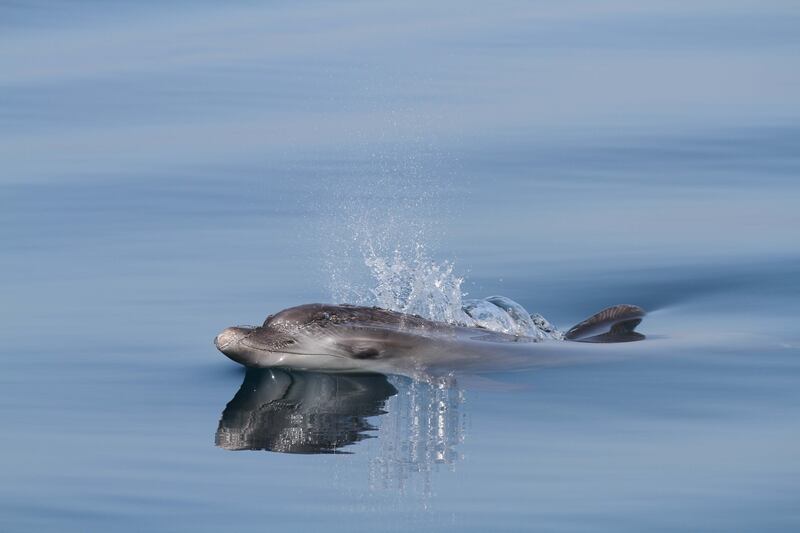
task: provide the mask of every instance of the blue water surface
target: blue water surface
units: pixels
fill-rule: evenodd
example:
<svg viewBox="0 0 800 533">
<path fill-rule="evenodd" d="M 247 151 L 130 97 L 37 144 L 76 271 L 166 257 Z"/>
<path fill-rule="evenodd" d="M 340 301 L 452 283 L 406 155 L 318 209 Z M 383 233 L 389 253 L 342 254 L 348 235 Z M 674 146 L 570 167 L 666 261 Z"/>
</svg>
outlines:
<svg viewBox="0 0 800 533">
<path fill-rule="evenodd" d="M 83 531 L 797 531 L 800 527 L 800 311 L 800 209 L 800 10 L 795 2 L 403 2 L 37 2 L 0 2 L 0 355 L 0 531 Z M 424 242 L 430 257 L 454 262 L 469 298 L 504 293 L 563 328 L 612 303 L 635 303 L 651 311 L 640 328 L 656 348 L 593 364 L 419 382 L 396 376 L 348 382 L 320 375 L 248 374 L 216 351 L 211 340 L 232 323 L 256 323 L 285 306 L 333 299 L 331 287 L 363 286 L 371 280 L 358 252 L 364 234 L 351 232 L 358 220 L 390 242 Z"/>
</svg>

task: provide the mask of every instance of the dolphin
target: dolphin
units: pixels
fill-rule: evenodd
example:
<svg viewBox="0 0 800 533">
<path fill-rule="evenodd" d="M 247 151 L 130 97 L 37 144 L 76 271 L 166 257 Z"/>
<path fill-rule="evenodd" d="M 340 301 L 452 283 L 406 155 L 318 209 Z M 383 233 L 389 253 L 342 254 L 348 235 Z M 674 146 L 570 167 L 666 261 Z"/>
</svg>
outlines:
<svg viewBox="0 0 800 533">
<path fill-rule="evenodd" d="M 485 371 L 500 367 L 504 368 L 560 364 L 566 360 L 592 360 L 592 350 L 587 350 L 586 343 L 612 343 L 642 340 L 644 336 L 634 330 L 646 313 L 639 306 L 622 304 L 606 308 L 576 325 L 563 334 L 563 340 L 543 340 L 536 337 L 499 332 L 481 327 L 460 325 L 434 321 L 418 316 L 375 307 L 322 304 L 316 303 L 289 308 L 268 317 L 261 326 L 241 326 L 225 328 L 215 339 L 215 345 L 221 352 L 234 361 L 250 368 L 282 367 L 297 370 L 332 372 L 373 372 L 412 376 L 457 371 Z"/>
</svg>

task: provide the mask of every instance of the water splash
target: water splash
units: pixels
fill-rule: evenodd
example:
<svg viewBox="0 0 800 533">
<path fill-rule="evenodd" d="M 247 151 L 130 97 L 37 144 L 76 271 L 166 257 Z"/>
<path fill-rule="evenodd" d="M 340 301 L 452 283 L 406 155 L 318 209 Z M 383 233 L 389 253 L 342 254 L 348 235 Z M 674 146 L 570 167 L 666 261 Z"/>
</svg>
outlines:
<svg viewBox="0 0 800 533">
<path fill-rule="evenodd" d="M 493 297 L 486 300 L 466 300 L 462 288 L 464 277 L 457 272 L 453 261 L 435 259 L 429 250 L 442 236 L 442 230 L 448 217 L 441 177 L 429 167 L 431 160 L 423 151 L 400 151 L 385 146 L 372 152 L 361 172 L 329 182 L 324 208 L 329 214 L 323 237 L 328 285 L 334 302 L 377 307 L 420 316 L 433 320 L 461 325 L 482 327 L 499 332 L 542 339 L 559 339 L 562 335 L 539 315 L 531 315 L 520 305 L 507 298 Z"/>
<path fill-rule="evenodd" d="M 374 304 L 380 307 L 405 313 L 414 314 L 438 321 L 461 324 L 471 324 L 470 319 L 463 309 L 462 302 L 463 295 L 461 287 L 464 279 L 454 273 L 455 264 L 449 261 L 437 262 L 427 256 L 424 246 L 418 243 L 414 247 L 412 257 L 406 257 L 400 249 L 395 249 L 389 257 L 383 256 L 368 246 L 364 259 L 365 265 L 369 268 L 375 284 L 370 290 Z"/>
<path fill-rule="evenodd" d="M 564 339 L 564 334 L 555 327 L 540 314 L 531 314 L 520 304 L 504 296 L 492 296 L 487 298 L 477 300 L 473 299 L 464 301 L 463 309 L 472 321 L 472 325 L 512 335 L 529 337 L 541 340 L 547 339 L 560 340 Z"/>
<path fill-rule="evenodd" d="M 378 217 L 373 207 L 359 212 L 348 212 L 346 231 L 351 237 L 348 244 L 336 248 L 337 254 L 329 256 L 328 268 L 333 298 L 335 302 L 378 307 L 404 313 L 417 315 L 436 321 L 468 326 L 476 326 L 503 333 L 540 339 L 562 339 L 564 335 L 540 315 L 528 313 L 523 306 L 506 297 L 494 296 L 482 300 L 466 299 L 462 287 L 465 278 L 457 273 L 454 261 L 434 260 L 429 254 L 423 240 L 425 236 L 424 226 L 404 223 L 390 212 Z M 360 280 L 358 273 L 367 274 Z"/>
<path fill-rule="evenodd" d="M 415 314 L 434 320 L 455 323 L 469 323 L 469 318 L 462 309 L 462 277 L 457 273 L 453 262 L 435 259 L 431 251 L 442 238 L 449 210 L 450 196 L 445 197 L 447 179 L 437 170 L 442 154 L 416 139 L 407 147 L 366 144 L 370 151 L 358 173 L 345 176 L 326 192 L 326 209 L 330 214 L 323 238 L 328 285 L 334 302 L 376 306 L 405 313 Z"/>
</svg>

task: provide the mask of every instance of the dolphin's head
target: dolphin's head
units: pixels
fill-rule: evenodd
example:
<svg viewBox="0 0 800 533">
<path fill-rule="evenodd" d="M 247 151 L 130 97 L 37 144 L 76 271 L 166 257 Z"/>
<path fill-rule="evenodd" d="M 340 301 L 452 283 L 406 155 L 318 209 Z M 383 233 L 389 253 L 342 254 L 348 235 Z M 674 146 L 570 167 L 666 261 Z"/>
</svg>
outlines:
<svg viewBox="0 0 800 533">
<path fill-rule="evenodd" d="M 281 366 L 304 369 L 345 369 L 353 366 L 348 355 L 331 331 L 331 325 L 325 312 L 320 310 L 322 306 L 313 304 L 289 309 L 268 317 L 261 326 L 239 326 L 227 328 L 217 335 L 214 341 L 217 348 L 229 358 L 245 366 L 262 368 Z"/>
<path fill-rule="evenodd" d="M 295 359 L 304 355 L 315 356 L 320 356 L 319 342 L 314 343 L 308 334 L 299 329 L 292 331 L 285 328 L 278 328 L 267 325 L 253 327 L 249 326 L 239 326 L 226 328 L 218 334 L 214 341 L 217 348 L 230 359 L 245 366 L 262 368 L 278 366 L 297 366 Z"/>
</svg>

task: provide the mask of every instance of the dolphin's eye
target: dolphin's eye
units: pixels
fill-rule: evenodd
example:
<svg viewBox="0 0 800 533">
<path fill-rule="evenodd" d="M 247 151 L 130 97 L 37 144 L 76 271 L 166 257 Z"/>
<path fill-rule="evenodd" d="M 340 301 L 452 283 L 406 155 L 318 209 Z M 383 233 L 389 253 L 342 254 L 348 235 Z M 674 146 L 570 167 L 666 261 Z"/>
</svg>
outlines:
<svg viewBox="0 0 800 533">
<path fill-rule="evenodd" d="M 285 344 L 290 345 L 295 343 L 295 341 L 290 339 L 290 340 L 285 341 Z"/>
</svg>

